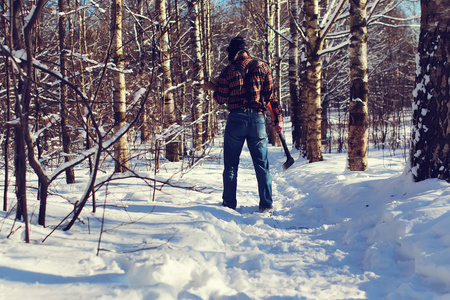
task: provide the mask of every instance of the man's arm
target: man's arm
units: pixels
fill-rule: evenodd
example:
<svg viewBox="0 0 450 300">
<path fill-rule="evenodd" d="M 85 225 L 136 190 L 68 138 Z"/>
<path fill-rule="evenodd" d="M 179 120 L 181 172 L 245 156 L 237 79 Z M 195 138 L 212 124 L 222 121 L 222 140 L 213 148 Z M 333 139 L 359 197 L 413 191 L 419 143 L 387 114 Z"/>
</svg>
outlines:
<svg viewBox="0 0 450 300">
<path fill-rule="evenodd" d="M 215 89 L 213 97 L 220 105 L 227 104 L 228 99 L 229 95 L 229 86 L 227 81 L 225 77 L 225 70 L 224 70 L 217 79 L 216 84 L 216 89 Z"/>
<path fill-rule="evenodd" d="M 263 85 L 262 95 L 265 101 L 267 107 L 268 107 L 274 122 L 274 128 L 277 133 L 281 133 L 283 129 L 283 122 L 282 109 L 278 99 L 275 84 L 274 86 L 273 81 L 270 70 L 267 66 L 266 69 L 266 76 Z"/>
<path fill-rule="evenodd" d="M 211 80 L 203 84 L 199 84 L 199 87 L 207 90 L 211 90 L 215 92 L 216 91 L 218 86 L 216 78 L 211 78 Z"/>
</svg>

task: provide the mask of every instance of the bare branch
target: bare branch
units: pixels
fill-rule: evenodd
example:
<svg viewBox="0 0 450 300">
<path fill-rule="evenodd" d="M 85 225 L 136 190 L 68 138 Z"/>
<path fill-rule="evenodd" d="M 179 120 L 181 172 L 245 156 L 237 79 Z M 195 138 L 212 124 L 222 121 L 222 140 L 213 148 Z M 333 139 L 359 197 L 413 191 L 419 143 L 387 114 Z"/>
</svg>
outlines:
<svg viewBox="0 0 450 300">
<path fill-rule="evenodd" d="M 344 8 L 344 7 L 347 2 L 347 0 L 340 0 L 340 1 L 336 6 L 332 15 L 328 22 L 323 29 L 321 33 L 320 39 L 323 40 L 327 35 L 331 29 L 334 25 L 336 21 L 336 20 L 341 13 Z"/>
<path fill-rule="evenodd" d="M 350 39 L 347 39 L 347 40 L 335 46 L 328 47 L 318 53 L 318 55 L 322 55 L 321 56 L 326 54 L 329 53 L 339 50 L 348 46 L 349 44 L 350 46 Z"/>
<path fill-rule="evenodd" d="M 267 26 L 273 30 L 273 31 L 284 39 L 289 43 L 292 44 L 293 42 L 288 38 L 271 26 L 264 18 L 261 14 L 258 14 L 259 16 Z"/>
</svg>

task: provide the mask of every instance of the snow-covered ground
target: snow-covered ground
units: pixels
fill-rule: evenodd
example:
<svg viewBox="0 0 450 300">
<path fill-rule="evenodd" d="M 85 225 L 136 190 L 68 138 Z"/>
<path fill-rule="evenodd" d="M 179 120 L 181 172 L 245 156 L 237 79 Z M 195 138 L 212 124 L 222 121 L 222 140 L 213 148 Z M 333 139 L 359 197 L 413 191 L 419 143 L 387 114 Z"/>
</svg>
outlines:
<svg viewBox="0 0 450 300">
<path fill-rule="evenodd" d="M 249 153 L 245 147 L 241 159 L 238 183 L 238 207 L 236 211 L 221 207 L 222 155 L 218 144 L 206 159 L 189 172 L 174 174 L 181 164 L 164 164 L 157 176 L 161 179 L 170 179 L 171 184 L 195 189 L 174 187 L 167 184 L 155 192 L 156 200 L 152 201 L 153 191 L 146 183 L 137 179 L 126 179 L 111 182 L 96 193 L 98 211 L 93 214 L 90 203 L 83 212 L 81 220 L 69 231 L 56 230 L 43 242 L 45 238 L 73 208 L 73 203 L 79 199 L 88 178 L 88 169 L 77 169 L 77 184 L 68 186 L 62 178 L 51 186 L 46 229 L 37 225 L 38 204 L 34 190 L 30 189 L 28 198 L 32 243 L 23 243 L 23 225 L 6 212 L 0 211 L 0 299 L 288 299 L 450 299 L 450 185 L 436 179 L 414 184 L 409 175 L 404 173 L 404 158 L 383 156 L 381 151 L 370 151 L 370 170 L 365 172 L 350 172 L 345 170 L 346 154 L 326 154 L 323 162 L 307 164 L 293 151 L 296 163 L 284 172 L 281 168 L 285 158 L 280 148 L 270 148 L 275 212 L 273 217 L 259 213 L 256 181 Z M 36 182 L 31 178 L 28 184 L 36 187 Z M 103 232 L 100 236 L 102 217 L 104 221 Z"/>
</svg>

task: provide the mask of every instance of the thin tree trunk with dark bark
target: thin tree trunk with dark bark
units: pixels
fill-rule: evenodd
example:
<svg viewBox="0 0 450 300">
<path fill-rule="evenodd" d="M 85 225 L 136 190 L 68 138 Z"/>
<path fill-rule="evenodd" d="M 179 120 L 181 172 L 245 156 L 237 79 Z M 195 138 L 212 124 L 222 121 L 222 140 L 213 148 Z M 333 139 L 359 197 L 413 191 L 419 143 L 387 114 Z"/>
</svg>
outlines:
<svg viewBox="0 0 450 300">
<path fill-rule="evenodd" d="M 290 25 L 291 43 L 289 43 L 289 71 L 288 75 L 289 79 L 289 90 L 290 94 L 289 111 L 291 116 L 292 124 L 292 142 L 295 148 L 300 149 L 296 147 L 299 143 L 298 133 L 300 133 L 300 128 L 298 120 L 300 120 L 301 116 L 298 116 L 298 111 L 302 112 L 298 108 L 300 99 L 299 98 L 299 35 L 296 24 L 299 15 L 298 10 L 298 0 L 289 0 L 290 7 L 290 11 L 291 15 L 290 20 Z"/>
<path fill-rule="evenodd" d="M 308 63 L 306 57 L 299 60 L 300 67 L 299 68 L 299 99 L 296 109 L 296 119 L 295 121 L 296 127 L 294 127 L 295 145 L 296 149 L 300 150 L 300 154 L 303 158 L 307 158 L 307 115 L 308 91 L 307 67 Z M 304 41 L 302 44 L 302 52 L 306 52 L 307 45 Z"/>
<path fill-rule="evenodd" d="M 70 134 L 68 128 L 68 102 L 67 104 L 68 90 L 67 85 L 63 82 L 61 82 L 60 87 L 60 97 L 61 135 L 65 162 L 71 161 L 72 148 Z M 58 0 L 59 12 L 59 27 L 58 34 L 59 32 L 60 68 L 61 77 L 66 78 L 67 76 L 67 71 L 66 67 L 67 55 L 65 39 L 66 39 L 65 34 L 66 19 L 65 14 L 65 0 Z M 65 172 L 66 176 L 66 183 L 70 184 L 75 182 L 75 178 L 74 171 L 73 167 L 71 168 L 67 168 Z"/>
<path fill-rule="evenodd" d="M 185 123 L 184 117 L 186 114 L 186 87 L 187 86 L 183 85 L 180 90 L 178 94 L 177 100 L 178 106 L 180 109 L 177 118 L 178 123 L 184 127 L 184 121 Z M 186 77 L 184 69 L 183 60 L 183 54 L 182 43 L 178 41 L 177 45 L 177 49 L 178 57 L 177 56 L 178 67 L 177 74 L 180 82 L 186 82 Z M 182 31 L 181 27 L 182 17 L 180 11 L 180 5 L 178 0 L 175 0 L 176 20 L 176 24 L 177 36 L 182 36 Z M 180 146 L 180 153 L 184 156 L 186 151 L 185 142 L 186 138 L 186 134 L 184 132 L 181 137 Z"/>
<path fill-rule="evenodd" d="M 9 176 L 9 156 L 10 150 L 9 152 L 10 146 L 9 144 L 10 140 L 10 134 L 11 130 L 9 126 L 5 126 L 6 128 L 4 146 L 4 162 L 5 168 L 4 183 L 4 187 L 3 192 L 4 190 L 3 201 L 3 210 L 7 212 L 8 204 L 8 198 Z M 10 65 L 9 60 L 6 56 L 4 65 L 5 67 L 5 76 L 4 81 L 5 79 L 4 85 L 6 88 L 6 120 L 9 121 L 11 117 L 11 109 L 10 86 Z M 5 28 L 5 32 L 7 31 L 6 18 L 2 18 L 3 26 Z M 11 33 L 7 42 L 9 46 L 13 44 Z M 5 12 L 5 1 L 2 8 Z"/>
</svg>

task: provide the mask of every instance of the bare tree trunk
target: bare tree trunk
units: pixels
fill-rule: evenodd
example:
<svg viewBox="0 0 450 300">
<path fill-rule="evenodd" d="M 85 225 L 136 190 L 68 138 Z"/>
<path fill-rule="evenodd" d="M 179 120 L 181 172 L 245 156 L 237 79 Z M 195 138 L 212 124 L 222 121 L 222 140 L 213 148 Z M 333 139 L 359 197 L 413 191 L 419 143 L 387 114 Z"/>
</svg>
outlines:
<svg viewBox="0 0 450 300">
<path fill-rule="evenodd" d="M 26 237 L 25 236 L 26 242 L 29 242 L 29 236 L 28 221 L 27 208 L 26 185 L 26 154 L 23 129 L 21 124 L 16 127 L 15 134 L 15 166 L 16 188 L 17 206 L 16 215 L 16 219 L 20 219 L 24 222 L 26 227 L 25 231 Z M 19 111 L 18 105 L 16 105 L 16 111 Z M 20 112 L 15 115 L 17 116 L 20 115 Z"/>
<path fill-rule="evenodd" d="M 323 160 L 321 133 L 321 88 L 322 62 L 319 53 L 322 49 L 323 42 L 320 38 L 319 17 L 319 9 L 318 0 L 304 0 L 306 27 L 307 25 L 306 32 L 309 43 L 309 47 L 307 47 L 307 58 L 309 65 L 307 68 L 307 96 L 308 102 L 306 106 L 307 116 L 306 123 L 307 121 L 307 159 L 311 162 L 315 162 Z"/>
<path fill-rule="evenodd" d="M 202 25 L 202 39 L 201 39 L 203 43 L 202 47 L 203 51 L 204 77 L 208 82 L 211 78 L 212 70 L 212 62 L 211 29 L 211 0 L 201 1 L 201 5 Z M 213 114 L 214 102 L 212 100 L 213 96 L 211 91 L 206 90 L 205 92 L 209 95 L 206 97 L 207 101 L 205 106 L 206 120 L 204 124 L 205 129 L 203 130 L 204 134 L 203 139 L 205 141 L 211 141 L 212 139 L 214 130 L 215 114 Z"/>
<path fill-rule="evenodd" d="M 27 243 L 30 241 L 29 236 L 26 189 L 26 151 L 23 130 L 24 126 L 28 126 L 28 124 L 24 124 L 25 118 L 23 117 L 22 104 L 23 97 L 25 93 L 25 83 L 19 75 L 16 84 L 15 116 L 20 122 L 15 128 L 15 157 L 14 161 L 15 165 L 16 189 L 17 204 L 16 219 L 21 219 L 25 224 L 25 239 Z M 21 1 L 16 0 L 12 2 L 11 11 L 11 35 L 12 39 L 15 43 L 11 43 L 13 49 L 24 49 L 22 32 L 21 28 L 22 28 L 19 17 L 21 8 Z"/>
<path fill-rule="evenodd" d="M 122 39 L 122 26 L 123 4 L 123 0 L 113 0 L 111 8 L 111 38 L 113 39 L 112 52 L 112 57 L 118 70 L 124 70 L 123 50 Z M 114 132 L 116 133 L 126 125 L 126 94 L 125 73 L 118 71 L 120 72 L 114 72 L 113 102 L 114 116 Z M 128 148 L 127 135 L 125 132 L 121 137 L 114 145 L 115 163 L 115 172 L 125 172 L 129 170 L 129 155 Z"/>
<path fill-rule="evenodd" d="M 297 125 L 294 129 L 297 132 L 293 135 L 296 137 L 295 143 L 296 149 L 300 150 L 300 153 L 303 158 L 307 158 L 307 115 L 308 91 L 307 77 L 308 73 L 307 68 L 308 62 L 305 56 L 302 55 L 302 57 L 299 61 L 300 65 L 299 72 L 299 79 L 300 91 L 299 100 L 298 104 L 296 108 L 296 112 L 297 117 L 295 121 Z M 302 53 L 306 53 L 307 44 L 303 40 L 302 47 Z"/>
<path fill-rule="evenodd" d="M 297 108 L 300 104 L 299 93 L 299 55 L 298 57 L 299 49 L 299 35 L 296 24 L 299 15 L 298 12 L 298 0 L 290 0 L 289 3 L 291 16 L 290 21 L 290 25 L 291 43 L 289 43 L 289 71 L 288 75 L 289 79 L 289 86 L 290 96 L 289 111 L 291 116 L 292 126 L 292 142 L 295 148 L 298 149 L 300 128 L 298 120 L 302 117 L 297 114 L 302 111 Z"/>
<path fill-rule="evenodd" d="M 170 89 L 172 88 L 171 61 L 169 50 L 169 36 L 168 32 L 169 28 L 167 23 L 166 10 L 166 0 L 156 0 L 156 7 L 158 11 L 158 20 L 160 27 L 161 34 L 160 41 L 160 51 L 163 80 L 163 99 L 164 106 L 163 123 L 164 129 L 169 129 L 171 126 L 176 125 L 175 104 L 174 102 L 173 93 Z M 178 143 L 174 141 L 167 144 L 166 147 L 166 158 L 170 161 L 175 162 L 179 161 Z M 172 139 L 174 135 L 168 135 L 167 140 Z"/>
<path fill-rule="evenodd" d="M 281 46 L 280 35 L 275 33 L 275 53 L 276 57 L 275 72 L 276 86 L 277 90 L 278 98 L 280 105 L 283 109 L 283 113 L 287 110 L 283 107 L 282 94 L 282 65 Z M 280 0 L 275 0 L 274 6 L 275 8 L 275 20 L 274 24 L 277 32 L 281 32 L 281 5 Z M 273 145 L 276 146 L 281 147 L 281 141 L 278 135 L 273 128 L 272 131 Z"/>
<path fill-rule="evenodd" d="M 60 98 L 61 134 L 63 149 L 65 156 L 64 158 L 66 162 L 71 160 L 72 149 L 71 140 L 68 128 L 68 111 L 67 102 L 68 92 L 67 85 L 61 81 L 60 88 Z M 65 26 L 66 21 L 65 12 L 65 0 L 58 0 L 59 12 L 59 32 L 60 68 L 61 77 L 66 78 L 67 76 L 67 71 L 66 67 L 67 55 L 65 39 L 66 39 L 65 35 Z M 75 183 L 75 178 L 74 171 L 73 167 L 66 169 L 66 181 L 68 184 Z"/>
<path fill-rule="evenodd" d="M 8 198 L 9 176 L 9 154 L 10 144 L 9 146 L 10 138 L 10 130 L 9 126 L 5 126 L 5 130 L 4 153 L 4 160 L 5 168 L 3 196 L 3 211 L 7 211 L 8 203 Z M 10 69 L 9 60 L 6 56 L 4 61 L 5 71 L 4 85 L 6 88 L 6 120 L 9 121 L 11 117 L 11 109 L 10 86 Z M 8 31 L 7 26 L 6 18 L 2 18 L 3 26 L 5 33 Z M 10 48 L 13 43 L 11 34 L 9 34 L 9 39 L 6 40 Z M 2 9 L 6 12 L 6 4 L 7 3 L 3 2 Z"/>
<path fill-rule="evenodd" d="M 273 29 L 275 24 L 275 15 L 273 11 L 273 0 L 264 0 L 264 9 L 265 19 L 267 23 L 265 27 L 265 32 L 264 30 L 265 38 L 265 43 L 264 52 L 265 58 L 270 68 L 273 70 L 274 53 L 276 52 L 274 41 L 275 38 Z M 270 113 L 267 112 L 266 123 L 266 130 L 268 137 L 268 142 L 273 145 L 277 145 L 277 135 L 274 130 L 273 123 Z"/>
<path fill-rule="evenodd" d="M 322 75 L 321 102 L 321 133 L 322 145 L 324 149 L 328 148 L 328 151 L 331 152 L 331 140 L 330 142 L 331 137 L 328 137 L 328 130 L 329 126 L 328 115 L 329 110 L 330 102 L 327 98 L 327 85 L 326 78 L 325 74 Z"/>
<path fill-rule="evenodd" d="M 145 64 L 145 54 L 144 37 L 143 18 L 140 16 L 144 16 L 144 8 L 145 0 L 137 0 L 138 11 L 139 17 L 135 26 L 137 27 L 137 36 L 139 56 L 139 61 L 138 72 L 141 86 L 147 86 L 146 80 L 144 72 Z M 149 102 L 147 101 L 140 119 L 140 123 L 141 143 L 146 144 L 151 142 L 151 137 L 148 116 L 150 112 L 149 109 Z"/>
<path fill-rule="evenodd" d="M 187 86 L 183 85 L 179 92 L 178 97 L 178 107 L 181 107 L 178 116 L 177 114 L 178 122 L 184 127 L 185 118 L 186 114 L 186 87 Z M 183 54 L 182 43 L 178 41 L 178 45 L 177 49 L 178 55 L 177 60 L 179 69 L 177 71 L 180 82 L 185 82 L 186 76 L 184 71 L 183 58 Z M 180 8 L 179 1 L 175 0 L 176 20 L 177 36 L 181 37 L 182 36 Z M 186 151 L 185 147 L 185 143 L 186 135 L 183 133 L 181 137 L 180 148 L 180 153 L 184 156 Z"/>
<path fill-rule="evenodd" d="M 322 149 L 326 151 L 325 149 L 328 148 L 331 153 L 330 140 L 327 135 L 328 127 L 329 127 L 328 114 L 330 102 L 327 96 L 328 91 L 327 90 L 328 86 L 327 85 L 327 75 L 325 70 L 323 70 L 321 76 L 321 133 Z M 330 6 L 329 0 L 322 0 L 319 4 L 319 11 L 329 11 L 332 9 Z M 322 48 L 326 48 L 328 45 L 328 41 L 323 39 L 323 44 Z M 322 62 L 323 66 L 327 64 L 327 59 L 328 58 L 324 57 Z"/>
<path fill-rule="evenodd" d="M 15 163 L 16 187 L 16 193 L 18 201 L 18 206 L 16 218 L 20 219 L 22 218 L 25 224 L 25 240 L 28 244 L 30 240 L 29 231 L 29 225 L 27 213 L 26 182 L 26 177 L 27 165 L 26 158 L 28 153 L 28 159 L 33 168 L 38 174 L 39 180 L 46 179 L 41 176 L 43 173 L 39 171 L 34 155 L 33 144 L 29 135 L 28 122 L 28 118 L 31 99 L 31 81 L 30 77 L 18 76 L 16 93 L 15 114 L 20 123 L 16 126 L 15 135 L 16 150 Z M 40 0 L 36 2 L 36 7 L 31 15 L 27 24 L 23 28 L 21 25 L 20 15 L 21 11 L 21 1 L 14 1 L 11 8 L 12 36 L 15 42 L 14 49 L 26 49 L 27 60 L 23 67 L 24 74 L 32 74 L 32 57 L 33 59 L 31 36 L 32 38 L 32 31 L 42 8 L 45 4 L 45 0 Z M 41 206 L 46 203 L 46 198 L 41 199 Z M 41 185 L 45 188 L 45 184 Z"/>
<path fill-rule="evenodd" d="M 368 153 L 368 128 L 369 124 L 368 109 L 368 72 L 367 68 L 368 64 L 367 59 L 367 18 L 366 14 L 367 0 L 350 0 L 350 14 L 351 42 L 349 50 L 350 64 L 350 91 L 348 147 L 348 168 L 352 171 L 365 171 L 368 167 L 367 157 Z"/>
<path fill-rule="evenodd" d="M 415 182 L 431 178 L 438 178 L 450 182 L 450 111 L 449 107 L 450 83 L 450 7 L 447 0 L 421 0 L 421 26 L 418 49 L 416 75 L 416 87 L 414 91 L 414 103 L 412 144 L 410 156 L 411 169 Z"/>
<path fill-rule="evenodd" d="M 264 57 L 268 64 L 272 69 L 273 65 L 273 55 L 274 51 L 273 44 L 270 44 L 273 42 L 274 36 L 273 28 L 274 26 L 274 16 L 272 10 L 272 4 L 273 0 L 265 0 L 264 3 L 264 11 L 266 22 L 272 26 L 272 28 L 270 28 L 270 27 L 266 25 L 264 35 L 265 33 L 265 44 L 264 51 L 265 57 Z"/>
<path fill-rule="evenodd" d="M 198 0 L 190 0 L 188 3 L 188 8 L 190 16 L 191 28 L 191 43 L 193 66 L 193 80 L 198 83 L 202 84 L 204 80 L 202 69 L 202 57 L 201 53 L 200 30 Z M 204 90 L 197 86 L 194 89 L 193 114 L 195 122 L 196 122 L 194 132 L 194 149 L 199 152 L 202 149 L 203 141 L 203 122 L 202 120 L 203 108 Z"/>
<path fill-rule="evenodd" d="M 87 45 L 86 26 L 86 10 L 78 10 L 79 6 L 85 4 L 85 0 L 81 3 L 78 2 L 80 1 L 76 1 L 75 9 L 77 10 L 76 18 L 79 32 L 78 38 L 79 50 L 78 50 L 80 54 L 84 54 L 88 53 Z M 93 139 L 91 135 L 91 122 L 85 109 L 86 103 L 82 103 L 78 108 L 80 112 L 80 115 L 83 115 L 85 120 L 83 123 L 85 130 L 86 135 L 85 146 L 86 150 L 90 149 L 92 144 Z M 86 94 L 86 77 L 82 71 L 80 74 L 80 91 L 84 94 Z M 96 198 L 95 191 L 92 191 L 92 212 L 96 213 Z M 89 163 L 89 169 L 91 175 L 93 171 L 93 165 L 92 158 L 90 155 L 88 159 Z M 81 70 L 84 70 L 84 65 L 82 60 L 79 61 L 80 65 L 79 66 Z M 82 109 L 79 109 L 81 105 Z M 78 97 L 78 95 L 75 96 Z"/>
<path fill-rule="evenodd" d="M 3 211 L 7 211 L 8 203 L 8 198 L 9 176 L 9 150 L 10 144 L 9 146 L 10 136 L 10 130 L 9 126 L 6 126 L 5 132 L 4 151 L 4 161 L 5 167 L 4 184 L 3 207 Z M 7 85 L 6 83 L 7 91 L 7 101 L 6 105 L 7 107 L 7 111 L 6 115 L 8 121 L 9 120 L 11 115 L 10 111 L 10 107 L 9 86 L 9 72 L 8 70 L 9 66 L 7 61 L 6 63 L 6 76 Z"/>
</svg>

